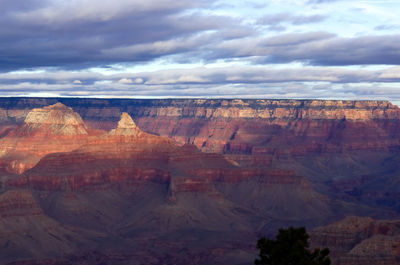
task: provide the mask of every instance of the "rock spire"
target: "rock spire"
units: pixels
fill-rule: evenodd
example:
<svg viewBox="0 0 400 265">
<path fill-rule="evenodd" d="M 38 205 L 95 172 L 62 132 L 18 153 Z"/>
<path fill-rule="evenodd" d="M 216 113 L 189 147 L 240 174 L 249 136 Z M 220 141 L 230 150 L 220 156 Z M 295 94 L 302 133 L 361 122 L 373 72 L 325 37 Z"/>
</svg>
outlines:
<svg viewBox="0 0 400 265">
<path fill-rule="evenodd" d="M 111 135 L 130 136 L 139 137 L 142 133 L 142 131 L 138 128 L 133 120 L 129 114 L 125 112 L 123 112 L 120 117 L 120 120 L 116 129 L 111 130 L 109 134 Z"/>
</svg>

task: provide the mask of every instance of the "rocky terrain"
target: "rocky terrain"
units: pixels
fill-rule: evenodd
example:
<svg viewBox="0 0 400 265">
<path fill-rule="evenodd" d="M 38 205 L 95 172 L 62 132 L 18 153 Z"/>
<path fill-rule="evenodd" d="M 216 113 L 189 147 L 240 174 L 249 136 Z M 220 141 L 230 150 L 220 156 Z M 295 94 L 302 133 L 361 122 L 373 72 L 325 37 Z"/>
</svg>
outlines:
<svg viewBox="0 0 400 265">
<path fill-rule="evenodd" d="M 7 98 L 0 102 L 0 264 L 252 264 L 256 254 L 255 243 L 260 235 L 273 236 L 279 227 L 304 225 L 312 232 L 312 245 L 331 248 L 335 264 L 399 264 L 399 243 L 400 183 L 399 155 L 400 139 L 400 109 L 388 102 L 378 101 L 262 100 L 127 100 L 31 98 Z"/>
<path fill-rule="evenodd" d="M 400 264 L 400 220 L 393 221 L 387 220 L 377 220 L 367 217 L 362 218 L 354 216 L 350 216 L 340 221 L 328 226 L 315 228 L 312 233 L 312 243 L 317 246 L 323 245 L 329 247 L 331 253 L 331 257 L 335 259 L 336 264 L 346 265 L 357 264 Z"/>
</svg>

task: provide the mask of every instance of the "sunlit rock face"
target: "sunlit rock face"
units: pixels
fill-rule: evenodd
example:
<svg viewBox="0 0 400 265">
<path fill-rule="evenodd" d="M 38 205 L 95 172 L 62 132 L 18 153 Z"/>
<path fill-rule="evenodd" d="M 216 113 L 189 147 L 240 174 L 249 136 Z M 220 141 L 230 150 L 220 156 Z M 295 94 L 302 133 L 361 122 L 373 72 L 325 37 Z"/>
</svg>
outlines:
<svg viewBox="0 0 400 265">
<path fill-rule="evenodd" d="M 125 112 L 123 113 L 122 113 L 116 129 L 111 130 L 109 133 L 111 135 L 117 135 L 128 136 L 139 137 L 142 133 L 141 131 L 136 125 L 129 114 Z"/>
<path fill-rule="evenodd" d="M 0 163 L 5 170 L 9 172 L 20 174 L 32 167 L 44 156 L 51 153 L 71 151 L 87 142 L 88 136 L 88 132 L 82 118 L 71 108 L 59 103 L 53 105 L 41 108 L 36 108 L 29 112 L 26 117 L 23 124 L 8 132 L 6 136 L 0 139 L 1 157 Z"/>
<path fill-rule="evenodd" d="M 69 107 L 67 107 L 61 103 L 56 103 L 56 104 L 49 106 L 41 108 L 36 108 L 29 112 L 25 119 L 23 128 L 21 128 L 21 132 L 25 130 L 26 133 L 31 133 L 36 134 L 41 133 L 51 135 L 88 135 L 85 125 L 81 117 Z"/>
</svg>

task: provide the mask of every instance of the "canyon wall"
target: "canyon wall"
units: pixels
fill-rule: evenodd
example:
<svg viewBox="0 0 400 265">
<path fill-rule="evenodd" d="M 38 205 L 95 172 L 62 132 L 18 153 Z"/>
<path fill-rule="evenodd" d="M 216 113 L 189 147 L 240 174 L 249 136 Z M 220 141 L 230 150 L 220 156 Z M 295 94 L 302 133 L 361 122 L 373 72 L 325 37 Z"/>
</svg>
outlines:
<svg viewBox="0 0 400 265">
<path fill-rule="evenodd" d="M 292 170 L 310 180 L 313 186 L 321 192 L 329 193 L 336 198 L 350 200 L 356 199 L 400 209 L 400 192 L 393 188 L 400 184 L 396 181 L 390 185 L 378 184 L 384 178 L 398 179 L 400 175 L 397 154 L 400 149 L 400 109 L 387 101 L 310 100 L 222 99 L 96 99 L 74 98 L 6 98 L 0 101 L 0 136 L 5 136 L 14 128 L 23 123 L 30 110 L 60 102 L 71 108 L 81 116 L 91 134 L 101 134 L 117 127 L 121 113 L 126 112 L 131 116 L 138 127 L 145 132 L 171 138 L 181 145 L 187 143 L 193 144 L 203 152 L 223 154 L 226 158 L 243 167 L 275 168 Z M 376 186 L 380 187 L 378 191 L 370 189 Z M 19 173 L 25 169 L 20 165 Z"/>
<path fill-rule="evenodd" d="M 110 130 L 115 127 L 121 113 L 126 112 L 130 114 L 141 129 L 148 132 L 170 137 L 182 143 L 191 142 L 204 151 L 237 154 L 253 154 L 277 152 L 288 152 L 299 155 L 309 152 L 340 152 L 344 150 L 354 150 L 395 148 L 399 147 L 400 117 L 400 109 L 386 101 L 283 100 L 196 99 L 174 99 L 154 100 L 108 99 L 30 98 L 11 98 L 0 101 L 0 121 L 3 131 L 7 130 L 7 124 L 22 123 L 28 113 L 32 108 L 45 106 L 60 102 L 74 109 L 85 121 L 89 128 Z"/>
<path fill-rule="evenodd" d="M 312 232 L 313 246 L 331 247 L 334 264 L 353 265 L 371 260 L 377 264 L 398 265 L 398 221 L 374 219 L 398 219 L 400 211 L 400 109 L 386 101 L 172 99 L 158 100 L 39 98 L 8 98 L 0 100 L 0 262 L 7 264 L 153 264 L 248 264 L 256 257 L 255 241 L 261 235 L 273 236 L 279 227 L 304 225 Z"/>
</svg>

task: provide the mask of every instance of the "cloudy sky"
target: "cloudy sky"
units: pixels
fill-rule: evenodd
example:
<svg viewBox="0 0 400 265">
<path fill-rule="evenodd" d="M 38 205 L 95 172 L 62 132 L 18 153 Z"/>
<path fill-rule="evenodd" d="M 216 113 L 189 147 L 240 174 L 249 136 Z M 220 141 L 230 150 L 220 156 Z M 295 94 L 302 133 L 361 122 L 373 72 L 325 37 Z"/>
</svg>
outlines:
<svg viewBox="0 0 400 265">
<path fill-rule="evenodd" d="M 365 0 L 357 1 L 325 0 L 197 0 L 0 0 L 0 96 L 122 97 L 146 98 L 163 97 L 287 98 L 362 99 L 387 99 L 396 103 L 400 101 L 400 0 Z"/>
</svg>

